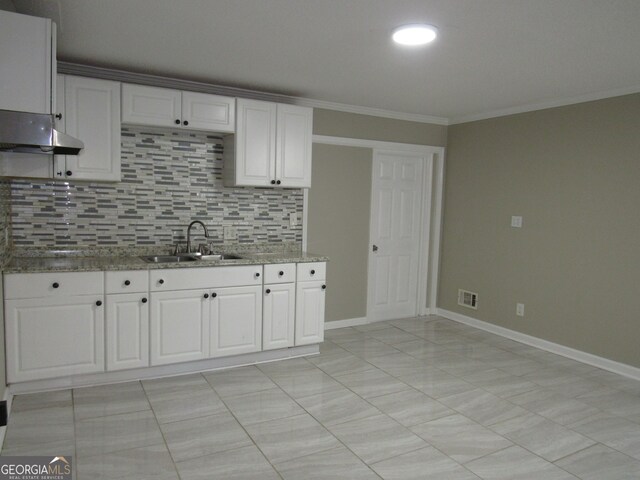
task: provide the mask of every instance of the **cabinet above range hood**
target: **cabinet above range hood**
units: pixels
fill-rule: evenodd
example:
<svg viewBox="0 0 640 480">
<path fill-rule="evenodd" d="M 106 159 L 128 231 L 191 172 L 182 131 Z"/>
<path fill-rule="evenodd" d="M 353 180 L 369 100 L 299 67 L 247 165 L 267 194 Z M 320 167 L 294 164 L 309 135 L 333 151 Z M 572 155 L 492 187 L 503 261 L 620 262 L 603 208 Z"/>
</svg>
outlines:
<svg viewBox="0 0 640 480">
<path fill-rule="evenodd" d="M 0 110 L 0 151 L 8 152 L 27 153 L 50 154 L 77 155 L 84 146 L 84 142 L 54 129 L 54 115 L 11 111 L 7 110 Z"/>
</svg>

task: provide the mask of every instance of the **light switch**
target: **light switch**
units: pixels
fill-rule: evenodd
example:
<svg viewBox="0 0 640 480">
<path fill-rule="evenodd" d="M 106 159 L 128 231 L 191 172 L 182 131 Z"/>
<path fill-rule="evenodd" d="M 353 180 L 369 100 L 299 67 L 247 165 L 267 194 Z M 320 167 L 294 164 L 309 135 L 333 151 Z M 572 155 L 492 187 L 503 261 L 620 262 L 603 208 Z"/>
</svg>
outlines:
<svg viewBox="0 0 640 480">
<path fill-rule="evenodd" d="M 523 217 L 521 216 L 512 216 L 511 219 L 511 227 L 518 228 L 522 228 L 523 222 Z"/>
<path fill-rule="evenodd" d="M 290 213 L 289 217 L 290 223 L 290 227 L 294 227 L 298 225 L 298 218 L 297 213 L 293 212 L 295 213 Z"/>
</svg>

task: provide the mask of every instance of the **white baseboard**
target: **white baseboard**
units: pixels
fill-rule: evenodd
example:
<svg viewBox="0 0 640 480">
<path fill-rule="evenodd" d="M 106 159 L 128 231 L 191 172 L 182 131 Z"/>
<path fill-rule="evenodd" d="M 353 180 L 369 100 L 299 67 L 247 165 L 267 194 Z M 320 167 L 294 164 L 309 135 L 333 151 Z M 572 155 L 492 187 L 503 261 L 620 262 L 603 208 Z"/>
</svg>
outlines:
<svg viewBox="0 0 640 480">
<path fill-rule="evenodd" d="M 2 399 L 7 402 L 7 419 L 10 415 L 13 396 L 7 386 L 5 389 L 4 395 Z M 2 450 L 3 444 L 5 437 L 7 426 L 2 426 L 4 427 L 0 427 L 0 451 Z"/>
<path fill-rule="evenodd" d="M 474 327 L 512 340 L 572 359 L 595 367 L 628 377 L 636 380 L 640 380 L 640 368 L 618 362 L 569 347 L 542 339 L 483 321 L 461 314 L 443 309 L 437 309 L 437 314 L 448 319 Z"/>
<path fill-rule="evenodd" d="M 355 326 L 362 325 L 369 323 L 366 317 L 360 317 L 358 318 L 354 318 L 335 321 L 325 322 L 325 330 Z"/>
</svg>

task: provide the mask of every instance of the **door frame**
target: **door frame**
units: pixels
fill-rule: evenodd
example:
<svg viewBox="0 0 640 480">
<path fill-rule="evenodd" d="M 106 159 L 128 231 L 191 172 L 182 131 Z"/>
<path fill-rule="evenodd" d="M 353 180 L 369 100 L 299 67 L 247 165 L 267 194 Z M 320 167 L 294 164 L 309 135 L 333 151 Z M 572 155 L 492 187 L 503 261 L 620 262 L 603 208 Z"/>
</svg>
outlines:
<svg viewBox="0 0 640 480">
<path fill-rule="evenodd" d="M 431 167 L 423 169 L 422 213 L 420 251 L 419 255 L 421 268 L 418 280 L 417 315 L 436 314 L 442 229 L 445 155 L 445 147 L 410 144 L 320 135 L 313 135 L 313 142 L 321 144 L 367 148 L 372 150 L 372 161 L 376 152 L 399 153 L 410 153 L 422 155 L 427 159 L 432 158 Z M 308 200 L 308 189 L 303 189 L 303 223 L 302 242 L 303 250 L 307 250 Z M 367 324 L 371 321 L 369 316 L 370 300 L 368 295 L 367 302 Z M 432 195 L 427 199 L 429 190 Z M 371 238 L 368 246 L 371 248 Z"/>
</svg>

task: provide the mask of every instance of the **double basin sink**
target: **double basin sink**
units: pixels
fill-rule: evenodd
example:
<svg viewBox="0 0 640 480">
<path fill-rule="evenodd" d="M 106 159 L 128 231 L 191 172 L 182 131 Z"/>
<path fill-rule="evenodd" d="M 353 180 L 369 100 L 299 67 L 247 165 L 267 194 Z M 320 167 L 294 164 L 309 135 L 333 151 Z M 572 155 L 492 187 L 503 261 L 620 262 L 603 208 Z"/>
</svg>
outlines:
<svg viewBox="0 0 640 480">
<path fill-rule="evenodd" d="M 211 261 L 242 259 L 243 257 L 233 254 L 213 254 L 205 255 L 198 253 L 181 253 L 183 254 L 171 255 L 160 255 L 140 256 L 141 259 L 149 263 L 182 263 L 186 262 Z"/>
</svg>

